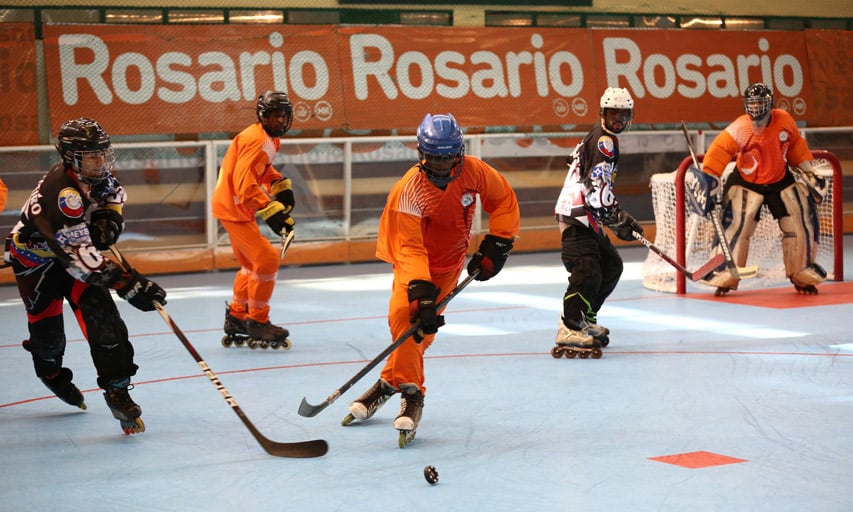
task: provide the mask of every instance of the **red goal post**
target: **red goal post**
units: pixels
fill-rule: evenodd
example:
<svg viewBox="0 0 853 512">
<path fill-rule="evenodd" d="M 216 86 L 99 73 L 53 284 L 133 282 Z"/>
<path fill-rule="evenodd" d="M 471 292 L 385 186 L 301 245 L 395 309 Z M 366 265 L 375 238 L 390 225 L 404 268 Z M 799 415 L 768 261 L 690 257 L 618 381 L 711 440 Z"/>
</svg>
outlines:
<svg viewBox="0 0 853 512">
<path fill-rule="evenodd" d="M 681 265 L 692 270 L 709 260 L 713 253 L 715 233 L 711 221 L 691 214 L 685 203 L 684 175 L 693 161 L 688 155 L 674 172 L 653 174 L 650 184 L 656 225 L 655 245 L 671 256 Z M 842 171 L 839 159 L 827 150 L 812 150 L 815 172 L 829 181 L 829 191 L 825 199 L 817 208 L 820 230 L 817 261 L 828 272 L 828 280 L 843 281 L 843 220 Z M 758 278 L 742 280 L 740 289 L 777 285 L 786 282 L 781 249 L 781 231 L 766 206 L 761 209 L 761 219 L 751 240 L 747 266 L 759 266 Z M 642 269 L 643 285 L 652 290 L 685 294 L 687 285 L 685 276 L 654 254 L 649 252 Z M 724 173 L 723 181 L 734 166 L 731 162 Z M 697 155 L 700 163 L 704 155 Z"/>
</svg>

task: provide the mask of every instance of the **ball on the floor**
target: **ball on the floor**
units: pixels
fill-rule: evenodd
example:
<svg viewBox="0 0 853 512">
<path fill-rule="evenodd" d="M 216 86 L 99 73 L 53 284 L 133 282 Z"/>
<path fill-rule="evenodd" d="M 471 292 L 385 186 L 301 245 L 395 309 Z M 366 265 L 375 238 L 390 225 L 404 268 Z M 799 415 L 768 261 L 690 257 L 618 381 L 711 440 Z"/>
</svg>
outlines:
<svg viewBox="0 0 853 512">
<path fill-rule="evenodd" d="M 439 477 L 437 470 L 433 465 L 429 465 L 424 467 L 424 476 L 426 480 L 429 484 L 434 485 L 438 483 Z"/>
</svg>

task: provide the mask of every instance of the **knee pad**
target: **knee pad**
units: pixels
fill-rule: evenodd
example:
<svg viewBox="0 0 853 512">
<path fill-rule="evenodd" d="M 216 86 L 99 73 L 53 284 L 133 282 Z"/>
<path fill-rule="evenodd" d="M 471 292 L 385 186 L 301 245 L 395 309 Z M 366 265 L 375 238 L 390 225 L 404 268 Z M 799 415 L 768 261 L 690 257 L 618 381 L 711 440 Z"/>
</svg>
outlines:
<svg viewBox="0 0 853 512">
<path fill-rule="evenodd" d="M 62 317 L 49 317 L 38 321 L 30 325 L 30 338 L 22 343 L 23 348 L 31 353 L 36 375 L 40 377 L 47 377 L 53 375 L 61 369 L 66 343 Z"/>
<path fill-rule="evenodd" d="M 78 302 L 86 330 L 87 338 L 90 344 L 109 348 L 128 341 L 128 331 L 109 292 L 103 288 L 90 285 L 81 295 Z"/>
</svg>

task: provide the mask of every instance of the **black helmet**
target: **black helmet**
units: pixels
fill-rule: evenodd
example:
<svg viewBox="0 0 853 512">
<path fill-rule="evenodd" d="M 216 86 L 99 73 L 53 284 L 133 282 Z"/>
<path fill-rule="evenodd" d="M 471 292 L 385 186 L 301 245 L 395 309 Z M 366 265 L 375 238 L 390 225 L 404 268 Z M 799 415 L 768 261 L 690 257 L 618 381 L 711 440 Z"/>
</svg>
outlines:
<svg viewBox="0 0 853 512">
<path fill-rule="evenodd" d="M 59 130 L 56 148 L 66 166 L 73 168 L 82 182 L 92 185 L 102 182 L 112 169 L 115 162 L 115 155 L 111 143 L 110 137 L 104 129 L 94 120 L 86 117 L 77 118 L 63 123 Z M 105 157 L 101 169 L 96 172 L 82 172 L 82 161 L 84 156 L 94 155 Z"/>
<path fill-rule="evenodd" d="M 743 101 L 746 112 L 754 122 L 765 118 L 772 108 L 774 101 L 774 96 L 769 87 L 762 83 L 758 82 L 750 85 L 744 90 Z"/>
<path fill-rule="evenodd" d="M 258 120 L 263 125 L 266 132 L 273 137 L 279 137 L 285 134 L 289 129 L 292 123 L 292 119 L 293 107 L 286 93 L 275 91 L 267 91 L 258 97 L 256 112 Z M 275 111 L 279 111 L 284 113 L 286 117 L 283 126 L 268 126 L 268 120 L 270 113 Z"/>
</svg>

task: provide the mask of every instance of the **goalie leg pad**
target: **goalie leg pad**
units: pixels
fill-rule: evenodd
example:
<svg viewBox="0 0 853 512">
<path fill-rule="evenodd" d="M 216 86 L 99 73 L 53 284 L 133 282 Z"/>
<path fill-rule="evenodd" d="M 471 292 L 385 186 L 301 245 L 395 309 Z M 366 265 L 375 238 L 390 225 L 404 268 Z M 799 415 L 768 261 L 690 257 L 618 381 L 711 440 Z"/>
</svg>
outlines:
<svg viewBox="0 0 853 512">
<path fill-rule="evenodd" d="M 729 223 L 725 227 L 725 236 L 729 243 L 733 258 L 739 267 L 746 266 L 748 256 L 750 240 L 758 224 L 760 210 L 764 200 L 763 195 L 739 185 L 733 185 L 728 189 L 726 203 L 726 219 Z"/>
<path fill-rule="evenodd" d="M 813 220 L 813 216 L 808 199 L 808 194 L 801 186 L 792 185 L 780 191 L 780 196 L 788 214 L 778 220 L 783 235 L 782 244 L 784 265 L 786 274 L 794 284 L 800 286 L 815 285 L 826 279 L 826 272 L 814 263 L 817 252 L 818 227 Z"/>
</svg>

